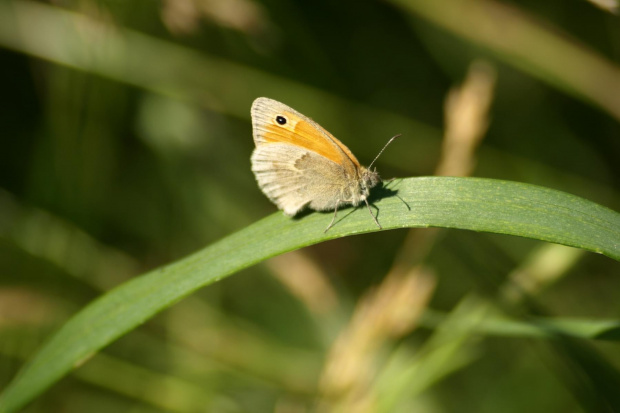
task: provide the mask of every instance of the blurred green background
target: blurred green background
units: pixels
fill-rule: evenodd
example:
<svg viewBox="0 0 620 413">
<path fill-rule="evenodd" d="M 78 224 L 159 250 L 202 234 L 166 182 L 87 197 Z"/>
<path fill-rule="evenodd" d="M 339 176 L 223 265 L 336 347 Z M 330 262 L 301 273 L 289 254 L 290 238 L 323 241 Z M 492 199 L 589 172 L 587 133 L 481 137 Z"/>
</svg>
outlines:
<svg viewBox="0 0 620 413">
<path fill-rule="evenodd" d="M 620 19 L 613 11 L 614 2 L 565 1 L 399 0 L 376 1 L 176 0 L 119 2 L 98 0 L 8 1 L 0 2 L 0 126 L 0 388 L 4 387 L 45 338 L 88 302 L 130 278 L 184 256 L 277 210 L 256 186 L 249 160 L 253 147 L 249 106 L 259 95 L 277 99 L 312 117 L 346 144 L 366 166 L 392 135 L 403 134 L 375 164 L 383 177 L 433 175 L 437 169 L 446 128 L 444 105 L 450 90 L 463 83 L 473 67 L 485 67 L 492 103 L 478 126 L 484 138 L 474 156 L 473 175 L 531 183 L 568 192 L 620 210 Z M 400 307 L 394 311 L 416 319 L 398 332 L 377 329 L 354 347 L 365 326 L 382 324 L 359 308 L 390 271 L 396 256 L 426 230 L 412 234 L 402 229 L 327 242 L 250 269 L 197 292 L 114 343 L 28 406 L 26 412 L 255 412 L 358 411 L 479 412 L 620 411 L 619 290 L 618 263 L 606 257 L 520 238 L 461 231 L 441 231 L 433 241 L 417 241 L 425 296 L 419 298 L 420 318 Z M 592 340 L 542 337 L 539 331 L 514 329 L 507 318 L 526 324 L 537 317 L 583 322 L 584 329 L 611 320 L 611 332 Z M 352 382 L 329 373 L 337 358 L 351 357 Z M 515 285 L 525 292 L 510 295 Z"/>
</svg>

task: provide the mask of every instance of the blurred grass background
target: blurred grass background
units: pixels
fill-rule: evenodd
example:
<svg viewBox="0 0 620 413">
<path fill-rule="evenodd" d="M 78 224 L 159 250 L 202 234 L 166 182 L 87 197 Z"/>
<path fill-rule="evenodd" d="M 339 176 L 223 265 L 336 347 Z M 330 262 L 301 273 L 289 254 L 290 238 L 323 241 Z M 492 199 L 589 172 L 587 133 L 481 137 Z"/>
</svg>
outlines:
<svg viewBox="0 0 620 413">
<path fill-rule="evenodd" d="M 0 153 L 0 388 L 5 386 L 46 337 L 86 303 L 129 278 L 190 253 L 276 210 L 256 186 L 248 161 L 253 148 L 249 111 L 252 100 L 260 95 L 278 99 L 322 123 L 367 165 L 391 135 L 403 133 L 376 164 L 382 176 L 470 175 L 528 182 L 572 193 L 620 210 L 620 22 L 613 2 L 563 1 L 395 0 L 387 1 L 180 0 L 117 2 L 90 0 L 58 0 L 50 2 L 6 1 L 0 3 L 1 110 L 2 146 Z M 412 411 L 543 412 L 620 411 L 620 354 L 617 342 L 620 313 L 618 264 L 607 257 L 509 236 L 430 230 L 384 232 L 332 241 L 270 260 L 194 294 L 108 347 L 30 405 L 26 412 L 199 412 Z M 580 322 L 584 330 L 609 321 L 610 329 L 591 340 L 570 339 L 543 321 Z"/>
</svg>

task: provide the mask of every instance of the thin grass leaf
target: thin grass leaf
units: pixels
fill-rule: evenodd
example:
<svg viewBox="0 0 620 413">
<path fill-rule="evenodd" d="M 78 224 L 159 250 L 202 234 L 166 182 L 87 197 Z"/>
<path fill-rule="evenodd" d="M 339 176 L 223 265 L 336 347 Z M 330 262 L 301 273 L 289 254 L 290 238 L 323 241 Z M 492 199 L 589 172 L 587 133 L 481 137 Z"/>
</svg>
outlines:
<svg viewBox="0 0 620 413">
<path fill-rule="evenodd" d="M 516 337 L 551 338 L 562 336 L 585 339 L 613 341 L 620 341 L 620 320 L 601 319 L 555 318 L 533 317 L 525 321 L 510 319 L 499 316 L 487 317 L 474 326 L 474 330 L 480 334 L 508 337 L 512 336 Z M 436 311 L 426 310 L 420 321 L 420 325 L 434 329 L 441 325 L 448 315 Z M 455 329 L 460 328 L 456 325 Z"/>
</svg>

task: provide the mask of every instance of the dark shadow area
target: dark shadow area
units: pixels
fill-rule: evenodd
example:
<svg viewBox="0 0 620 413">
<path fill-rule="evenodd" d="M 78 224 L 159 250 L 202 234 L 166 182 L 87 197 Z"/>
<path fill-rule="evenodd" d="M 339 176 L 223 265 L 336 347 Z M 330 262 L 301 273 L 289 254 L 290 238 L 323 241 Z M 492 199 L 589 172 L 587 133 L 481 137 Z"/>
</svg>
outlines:
<svg viewBox="0 0 620 413">
<path fill-rule="evenodd" d="M 620 323 L 618 326 L 612 327 L 601 332 L 595 336 L 594 337 L 594 338 L 599 340 L 616 341 L 620 341 Z"/>
</svg>

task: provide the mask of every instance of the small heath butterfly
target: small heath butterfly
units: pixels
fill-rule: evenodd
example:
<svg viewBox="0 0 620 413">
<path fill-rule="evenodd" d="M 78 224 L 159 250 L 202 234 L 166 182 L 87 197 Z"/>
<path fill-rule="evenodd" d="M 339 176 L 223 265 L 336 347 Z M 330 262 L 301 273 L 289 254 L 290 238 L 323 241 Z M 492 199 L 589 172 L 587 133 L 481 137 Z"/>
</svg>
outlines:
<svg viewBox="0 0 620 413">
<path fill-rule="evenodd" d="M 251 157 L 252 168 L 260 188 L 269 199 L 273 202 L 287 215 L 292 216 L 307 206 L 313 210 L 322 211 L 335 210 L 334 215 L 325 232 L 333 226 L 339 206 L 349 204 L 357 207 L 363 200 L 377 226 L 382 227 L 372 213 L 367 200 L 371 188 L 380 183 L 381 179 L 376 171 L 362 166 L 348 148 L 316 122 L 284 104 L 269 98 L 261 97 L 254 101 L 251 110 L 253 129 L 253 136 L 256 147 Z M 375 160 L 392 141 L 397 135 L 386 144 Z"/>
</svg>

